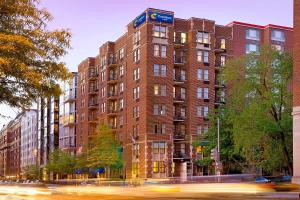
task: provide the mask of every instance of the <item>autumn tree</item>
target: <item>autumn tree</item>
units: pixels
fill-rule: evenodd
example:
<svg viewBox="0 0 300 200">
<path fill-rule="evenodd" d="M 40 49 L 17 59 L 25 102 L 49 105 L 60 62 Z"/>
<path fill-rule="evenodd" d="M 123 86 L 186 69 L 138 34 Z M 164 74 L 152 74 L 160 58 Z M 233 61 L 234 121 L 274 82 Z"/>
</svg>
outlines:
<svg viewBox="0 0 300 200">
<path fill-rule="evenodd" d="M 46 10 L 40 7 L 39 0 L 1 0 L 0 3 L 0 103 L 6 104 L 13 107 L 22 108 L 30 106 L 33 101 L 42 96 L 46 97 L 59 95 L 60 91 L 57 81 L 68 79 L 70 76 L 68 71 L 61 59 L 67 52 L 66 51 L 70 46 L 70 41 L 71 35 L 69 31 L 64 29 L 58 30 L 49 30 L 47 25 L 52 19 L 51 14 Z"/>
<path fill-rule="evenodd" d="M 260 49 L 260 53 L 252 53 L 242 57 L 229 61 L 222 71 L 222 78 L 228 86 L 226 104 L 226 119 L 228 124 L 233 127 L 227 127 L 232 134 L 232 138 L 236 149 L 240 150 L 249 165 L 256 167 L 261 167 L 265 172 L 281 171 L 286 170 L 292 175 L 292 120 L 291 116 L 292 108 L 292 96 L 290 87 L 292 75 L 292 56 L 288 53 L 280 52 L 268 46 L 264 46 Z"/>
</svg>

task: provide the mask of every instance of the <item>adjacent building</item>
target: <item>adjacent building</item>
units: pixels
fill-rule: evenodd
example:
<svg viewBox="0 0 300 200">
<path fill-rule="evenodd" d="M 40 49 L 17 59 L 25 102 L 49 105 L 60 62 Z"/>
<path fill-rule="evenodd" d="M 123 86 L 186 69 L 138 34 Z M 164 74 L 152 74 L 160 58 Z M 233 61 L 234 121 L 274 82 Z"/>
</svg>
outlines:
<svg viewBox="0 0 300 200">
<path fill-rule="evenodd" d="M 294 61 L 293 82 L 293 155 L 293 163 L 294 167 L 293 182 L 300 184 L 300 1 L 298 0 L 294 0 L 294 53 Z"/>
<path fill-rule="evenodd" d="M 270 24 L 264 26 L 246 23 L 234 21 L 226 26 L 232 27 L 233 45 L 233 56 L 235 57 L 244 55 L 251 52 L 259 52 L 260 47 L 263 45 L 270 45 L 280 51 L 285 51 L 292 52 L 293 46 L 293 28 L 289 27 L 281 26 Z"/>
<path fill-rule="evenodd" d="M 51 153 L 52 152 L 59 147 L 59 98 L 56 98 L 52 97 L 50 98 L 40 99 L 37 106 L 38 114 L 38 164 L 41 168 L 45 167 L 50 157 Z M 43 175 L 44 179 L 48 179 L 52 177 L 44 171 Z"/>
<path fill-rule="evenodd" d="M 62 89 L 63 93 L 60 97 L 59 119 L 59 148 L 63 150 L 72 154 L 76 154 L 76 109 L 77 87 L 77 72 L 72 72 L 73 76 L 71 80 L 67 82 L 63 83 Z"/>
<path fill-rule="evenodd" d="M 36 109 L 30 109 L 24 111 L 22 116 L 21 119 L 21 160 L 20 165 L 22 173 L 23 171 L 26 167 L 35 166 L 38 164 L 38 137 L 37 118 L 37 114 L 38 114 Z"/>
<path fill-rule="evenodd" d="M 4 179 L 7 175 L 8 165 L 8 132 L 8 128 L 10 124 L 9 122 L 7 125 L 3 126 L 0 132 L 0 178 Z"/>
</svg>

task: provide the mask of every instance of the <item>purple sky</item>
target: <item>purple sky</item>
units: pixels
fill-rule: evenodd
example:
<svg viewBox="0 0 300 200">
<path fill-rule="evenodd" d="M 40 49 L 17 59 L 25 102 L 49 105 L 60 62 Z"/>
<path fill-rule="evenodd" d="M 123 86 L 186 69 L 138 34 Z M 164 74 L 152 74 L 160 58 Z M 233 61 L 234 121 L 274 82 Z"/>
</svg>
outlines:
<svg viewBox="0 0 300 200">
<path fill-rule="evenodd" d="M 182 18 L 186 18 L 195 17 L 215 20 L 217 24 L 225 25 L 232 21 L 239 21 L 263 25 L 270 24 L 274 24 L 286 26 L 292 26 L 292 0 L 254 0 L 250 1 L 242 0 L 41 0 L 42 6 L 46 7 L 54 16 L 54 20 L 51 24 L 51 28 L 69 28 L 73 34 L 72 43 L 72 48 L 69 53 L 63 60 L 72 71 L 76 71 L 79 63 L 88 56 L 93 56 L 97 55 L 99 46 L 108 40 L 113 41 L 123 34 L 127 24 L 149 7 L 173 11 L 175 12 L 175 17 Z M 7 115 L 15 116 L 11 109 L 0 106 L 0 112 Z M 6 121 L 0 118 L 0 125 Z"/>
</svg>

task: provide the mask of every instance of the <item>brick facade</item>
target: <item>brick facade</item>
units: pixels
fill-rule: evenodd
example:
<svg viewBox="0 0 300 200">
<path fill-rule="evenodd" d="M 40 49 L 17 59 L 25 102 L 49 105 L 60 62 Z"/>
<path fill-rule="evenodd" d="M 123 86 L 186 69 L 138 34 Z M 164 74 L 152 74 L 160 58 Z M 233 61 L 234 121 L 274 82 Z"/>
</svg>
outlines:
<svg viewBox="0 0 300 200">
<path fill-rule="evenodd" d="M 294 0 L 294 26 L 295 30 L 294 35 L 294 55 L 293 88 L 293 101 L 294 105 L 293 110 L 293 157 L 294 173 L 293 182 L 298 183 L 300 183 L 300 77 L 300 23 L 300 1 L 298 0 Z"/>
</svg>

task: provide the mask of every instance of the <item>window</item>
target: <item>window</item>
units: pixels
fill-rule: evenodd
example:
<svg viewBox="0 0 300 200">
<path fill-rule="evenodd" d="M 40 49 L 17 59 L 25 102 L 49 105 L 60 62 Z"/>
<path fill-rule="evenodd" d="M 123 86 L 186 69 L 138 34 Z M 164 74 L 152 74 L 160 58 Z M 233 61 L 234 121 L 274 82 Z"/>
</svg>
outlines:
<svg viewBox="0 0 300 200">
<path fill-rule="evenodd" d="M 154 76 L 157 76 L 166 77 L 167 70 L 166 65 L 160 65 L 154 64 L 153 66 L 153 70 Z"/>
<path fill-rule="evenodd" d="M 123 109 L 124 107 L 124 99 L 121 99 L 120 102 L 120 109 Z"/>
<path fill-rule="evenodd" d="M 197 72 L 197 80 L 202 80 L 202 75 L 203 77 L 202 73 L 202 69 L 198 69 Z"/>
<path fill-rule="evenodd" d="M 119 121 L 120 126 L 123 126 L 124 122 L 124 120 L 123 116 L 120 116 Z"/>
<path fill-rule="evenodd" d="M 166 56 L 167 47 L 164 45 L 162 45 L 161 48 L 161 57 L 165 58 Z"/>
<path fill-rule="evenodd" d="M 159 163 L 160 162 L 157 161 L 153 162 L 153 173 L 159 173 Z"/>
<path fill-rule="evenodd" d="M 204 81 L 208 81 L 209 79 L 209 71 L 208 70 L 204 70 Z"/>
<path fill-rule="evenodd" d="M 198 106 L 196 107 L 197 117 L 202 117 L 202 106 Z"/>
<path fill-rule="evenodd" d="M 208 106 L 204 106 L 203 109 L 203 116 L 206 117 L 208 116 L 208 110 L 209 110 Z"/>
<path fill-rule="evenodd" d="M 133 108 L 133 118 L 138 118 L 139 116 L 139 106 L 137 106 Z"/>
<path fill-rule="evenodd" d="M 208 51 L 204 51 L 203 60 L 204 63 L 208 63 L 209 61 L 209 52 Z"/>
<path fill-rule="evenodd" d="M 246 32 L 246 39 L 255 40 L 260 40 L 260 34 L 259 30 L 253 29 L 247 29 Z"/>
<path fill-rule="evenodd" d="M 284 51 L 284 47 L 281 45 L 273 44 L 272 47 L 276 50 L 280 52 L 283 52 Z"/>
<path fill-rule="evenodd" d="M 139 45 L 140 41 L 140 37 L 141 39 L 140 35 L 140 31 L 138 31 L 134 33 L 133 40 L 135 45 Z"/>
<path fill-rule="evenodd" d="M 185 88 L 181 88 L 180 91 L 181 99 L 186 99 L 186 89 Z"/>
<path fill-rule="evenodd" d="M 159 57 L 160 51 L 159 45 L 155 44 L 154 47 L 154 55 L 155 57 Z"/>
<path fill-rule="evenodd" d="M 156 154 L 165 154 L 166 152 L 166 142 L 153 142 L 153 153 Z"/>
<path fill-rule="evenodd" d="M 135 100 L 139 99 L 140 95 L 140 87 L 139 86 L 133 89 L 133 99 Z"/>
<path fill-rule="evenodd" d="M 220 94 L 220 98 L 221 102 L 225 102 L 225 91 L 223 89 Z"/>
<path fill-rule="evenodd" d="M 167 46 L 163 45 L 159 46 L 161 45 L 155 44 L 154 47 L 154 56 L 157 57 L 161 56 L 161 57 L 165 58 L 166 56 Z"/>
<path fill-rule="evenodd" d="M 156 84 L 154 86 L 154 95 L 158 96 L 159 94 L 159 86 L 160 85 Z"/>
<path fill-rule="evenodd" d="M 280 41 L 284 42 L 285 40 L 285 36 L 283 31 L 277 30 L 272 30 L 272 40 L 279 41 Z"/>
<path fill-rule="evenodd" d="M 153 109 L 153 114 L 156 115 L 166 115 L 166 105 L 162 104 L 163 105 L 158 104 L 154 104 Z"/>
<path fill-rule="evenodd" d="M 167 73 L 166 75 L 166 69 L 167 71 L 166 66 L 167 65 L 161 65 L 161 75 L 162 77 L 166 77 Z"/>
<path fill-rule="evenodd" d="M 133 136 L 138 136 L 139 134 L 139 125 L 135 125 L 134 127 L 133 125 Z"/>
<path fill-rule="evenodd" d="M 132 151 L 133 157 L 137 158 L 139 154 L 139 144 L 134 143 L 132 146 Z"/>
<path fill-rule="evenodd" d="M 154 76 L 160 76 L 160 66 L 156 64 L 154 64 L 153 67 Z"/>
<path fill-rule="evenodd" d="M 254 44 L 248 43 L 250 44 L 246 44 L 246 52 L 247 54 L 250 53 L 254 52 L 259 53 L 259 45 L 258 44 Z"/>
<path fill-rule="evenodd" d="M 124 56 L 124 48 L 123 48 L 119 50 L 119 57 L 121 60 Z"/>
<path fill-rule="evenodd" d="M 202 56 L 203 58 L 203 52 L 200 50 L 198 50 L 197 53 L 197 60 L 198 62 L 202 62 L 203 61 Z"/>
<path fill-rule="evenodd" d="M 133 74 L 134 78 L 135 81 L 140 79 L 140 68 L 136 68 L 138 69 L 134 69 L 134 76 Z"/>
<path fill-rule="evenodd" d="M 154 25 L 153 28 L 153 36 L 156 37 L 166 38 L 167 34 L 167 27 L 163 26 Z"/>
<path fill-rule="evenodd" d="M 186 71 L 185 70 L 181 70 L 180 73 L 181 77 L 180 77 L 182 81 L 185 81 L 186 79 Z"/>
<path fill-rule="evenodd" d="M 119 74 L 120 76 L 124 75 L 124 66 L 122 64 L 119 69 Z"/>
<path fill-rule="evenodd" d="M 208 88 L 204 88 L 204 99 L 209 99 L 209 89 Z"/>
<path fill-rule="evenodd" d="M 221 49 L 225 50 L 226 48 L 226 40 L 225 39 L 221 39 L 220 46 Z"/>
<path fill-rule="evenodd" d="M 158 123 L 154 123 L 154 133 L 157 134 L 165 134 L 166 132 L 166 124 L 162 123 L 163 124 Z"/>
<path fill-rule="evenodd" d="M 206 134 L 208 132 L 209 128 L 210 127 L 206 124 L 207 125 L 204 125 L 203 129 L 203 133 Z"/>
<path fill-rule="evenodd" d="M 209 44 L 210 42 L 210 38 L 209 33 L 203 32 L 198 32 L 196 36 L 197 39 L 196 39 L 198 43 L 202 43 Z"/>
<path fill-rule="evenodd" d="M 132 173 L 137 176 L 139 175 L 139 162 L 132 162 Z"/>
<path fill-rule="evenodd" d="M 182 44 L 186 43 L 187 39 L 187 34 L 185 33 L 181 33 L 181 42 Z"/>
<path fill-rule="evenodd" d="M 201 125 L 197 125 L 196 129 L 196 133 L 197 135 L 201 135 L 202 131 L 202 129 Z"/>
<path fill-rule="evenodd" d="M 122 81 L 120 84 L 120 92 L 123 92 L 124 90 L 124 83 Z"/>
<path fill-rule="evenodd" d="M 106 89 L 105 87 L 101 89 L 101 96 L 104 97 L 105 97 Z"/>
<path fill-rule="evenodd" d="M 221 66 L 225 66 L 226 62 L 226 57 L 225 56 L 221 56 Z"/>
<path fill-rule="evenodd" d="M 180 110 L 180 116 L 185 118 L 186 116 L 186 109 L 183 107 L 181 107 Z"/>
<path fill-rule="evenodd" d="M 140 49 L 139 48 L 135 50 L 134 53 L 134 62 L 138 62 L 140 59 Z"/>
<path fill-rule="evenodd" d="M 197 98 L 200 99 L 202 98 L 202 88 L 198 87 L 197 90 Z"/>
</svg>

